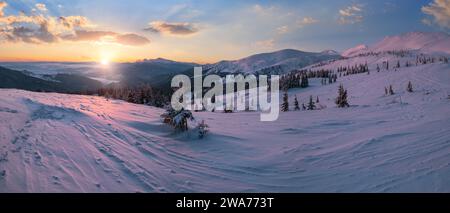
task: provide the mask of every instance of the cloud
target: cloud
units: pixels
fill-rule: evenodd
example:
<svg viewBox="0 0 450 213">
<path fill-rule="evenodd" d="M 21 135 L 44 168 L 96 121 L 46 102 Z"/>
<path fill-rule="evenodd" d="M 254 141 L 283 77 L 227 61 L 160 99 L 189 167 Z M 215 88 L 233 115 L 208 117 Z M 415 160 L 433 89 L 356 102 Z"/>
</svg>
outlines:
<svg viewBox="0 0 450 213">
<path fill-rule="evenodd" d="M 253 6 L 252 9 L 256 14 L 264 16 L 265 15 L 272 15 L 275 11 L 277 8 L 273 6 L 271 6 L 265 7 L 258 4 L 257 4 Z"/>
<path fill-rule="evenodd" d="M 298 21 L 298 25 L 301 27 L 308 25 L 314 24 L 319 22 L 319 21 L 311 17 L 304 17 L 304 18 Z"/>
<path fill-rule="evenodd" d="M 77 30 L 74 34 L 66 35 L 62 37 L 63 40 L 76 41 L 92 41 L 105 42 L 116 43 L 129 46 L 139 46 L 144 45 L 150 43 L 150 40 L 144 37 L 134 34 L 120 34 L 115 32 L 109 31 L 93 31 L 81 30 Z"/>
<path fill-rule="evenodd" d="M 0 17 L 3 17 L 4 15 L 3 9 L 6 7 L 7 7 L 7 3 L 5 2 L 0 2 Z"/>
<path fill-rule="evenodd" d="M 450 0 L 433 0 L 435 1 L 421 8 L 422 12 L 426 14 L 427 15 L 432 16 L 433 19 L 426 18 L 422 20 L 423 23 L 429 25 L 437 24 L 439 26 L 445 28 L 450 28 Z"/>
<path fill-rule="evenodd" d="M 150 43 L 150 39 L 149 41 L 147 38 L 134 34 L 123 34 L 121 35 L 117 35 L 115 39 L 116 42 L 124 45 L 135 46 L 139 46 L 144 45 Z"/>
<path fill-rule="evenodd" d="M 59 16 L 59 21 L 60 21 L 62 25 L 68 29 L 70 29 L 78 27 L 82 28 L 87 27 L 94 27 L 94 26 L 86 17 L 80 16 L 66 16 L 68 17 L 61 16 L 60 18 Z"/>
<path fill-rule="evenodd" d="M 184 4 L 186 3 L 182 4 L 176 4 L 171 7 L 165 14 L 165 18 L 163 19 L 183 19 L 181 20 L 191 19 L 197 17 L 202 14 L 202 12 L 192 7 L 188 4 Z"/>
<path fill-rule="evenodd" d="M 41 3 L 37 3 L 36 5 L 35 3 L 36 8 L 41 11 L 44 12 L 48 11 L 47 10 L 46 5 Z"/>
<path fill-rule="evenodd" d="M 282 26 L 277 28 L 277 33 L 281 35 L 281 34 L 285 34 L 289 32 L 289 27 L 286 25 Z"/>
<path fill-rule="evenodd" d="M 361 22 L 363 19 L 362 11 L 363 13 L 362 5 L 355 4 L 342 9 L 340 9 L 339 12 L 339 17 L 338 22 L 341 24 L 353 24 Z"/>
<path fill-rule="evenodd" d="M 150 22 L 148 27 L 144 29 L 144 30 L 156 33 L 161 33 L 169 35 L 180 35 L 182 36 L 194 34 L 198 32 L 199 30 L 194 24 L 190 23 L 178 23 L 176 22 L 172 23 L 160 21 L 153 21 L 155 22 Z"/>
<path fill-rule="evenodd" d="M 252 45 L 252 46 L 263 49 L 272 49 L 275 45 L 275 41 L 272 37 L 272 39 L 263 40 L 254 42 Z"/>
<path fill-rule="evenodd" d="M 57 17 L 46 14 L 38 13 L 47 11 L 45 5 L 36 4 L 37 10 L 30 15 L 26 15 L 23 11 L 16 15 L 5 16 L 3 9 L 8 5 L 4 2 L 0 2 L 0 42 L 11 42 L 16 43 L 20 42 L 36 44 L 55 43 L 62 41 L 85 42 L 107 42 L 131 46 L 137 46 L 147 44 L 151 42 L 145 37 L 134 34 L 94 30 L 95 26 L 88 18 L 81 16 L 63 16 Z"/>
<path fill-rule="evenodd" d="M 62 36 L 62 38 L 65 40 L 76 41 L 101 41 L 103 38 L 104 40 L 110 38 L 111 42 L 113 39 L 111 39 L 117 35 L 117 33 L 110 31 L 92 31 L 80 30 L 76 30 L 74 34 L 71 34 Z"/>
</svg>

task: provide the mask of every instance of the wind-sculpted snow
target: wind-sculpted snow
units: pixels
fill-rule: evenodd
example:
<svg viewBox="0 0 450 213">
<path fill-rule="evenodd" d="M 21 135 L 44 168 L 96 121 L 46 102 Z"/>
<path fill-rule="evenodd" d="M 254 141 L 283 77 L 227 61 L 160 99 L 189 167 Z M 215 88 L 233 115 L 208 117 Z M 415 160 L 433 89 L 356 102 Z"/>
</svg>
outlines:
<svg viewBox="0 0 450 213">
<path fill-rule="evenodd" d="M 440 62 L 388 71 L 373 72 L 374 66 L 386 58 L 367 57 L 342 60 L 324 66 L 327 68 L 353 64 L 358 61 L 368 61 L 372 73 L 354 75 L 338 78 L 338 84 L 320 85 L 320 79 L 311 79 L 309 88 L 289 90 L 289 99 L 292 104 L 294 94 L 301 103 L 307 103 L 310 95 L 319 97 L 323 110 L 282 112 L 276 122 L 259 122 L 259 112 L 214 113 L 210 112 L 194 112 L 197 121 L 205 120 L 211 131 L 203 140 L 198 139 L 198 135 L 191 125 L 191 131 L 177 134 L 160 120 L 161 109 L 98 97 L 28 92 L 17 90 L 0 90 L 0 192 L 279 192 L 450 192 L 450 186 L 450 65 Z M 350 108 L 336 108 L 334 104 L 339 82 L 348 90 Z M 384 87 L 392 84 L 396 95 L 384 96 Z M 406 93 L 406 85 L 411 80 L 415 92 Z"/>
</svg>

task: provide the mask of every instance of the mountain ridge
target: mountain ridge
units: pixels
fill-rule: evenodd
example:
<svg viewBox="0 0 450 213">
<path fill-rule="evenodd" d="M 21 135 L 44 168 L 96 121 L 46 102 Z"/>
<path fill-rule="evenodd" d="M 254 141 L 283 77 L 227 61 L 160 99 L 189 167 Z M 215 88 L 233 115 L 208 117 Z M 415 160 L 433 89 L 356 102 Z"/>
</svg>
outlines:
<svg viewBox="0 0 450 213">
<path fill-rule="evenodd" d="M 450 54 L 450 34 L 443 32 L 420 32 L 409 32 L 397 35 L 387 36 L 372 45 L 367 46 L 362 44 L 352 48 L 343 51 L 342 56 L 347 57 L 353 56 L 364 53 L 371 52 L 396 51 L 394 50 L 415 50 L 420 51 L 424 53 L 441 53 Z"/>
</svg>

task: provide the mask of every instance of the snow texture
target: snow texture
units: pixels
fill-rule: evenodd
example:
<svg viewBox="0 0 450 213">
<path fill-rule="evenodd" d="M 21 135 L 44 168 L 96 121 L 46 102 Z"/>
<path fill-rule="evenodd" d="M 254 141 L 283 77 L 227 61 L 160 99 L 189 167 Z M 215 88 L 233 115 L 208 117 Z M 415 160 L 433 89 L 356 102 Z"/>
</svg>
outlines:
<svg viewBox="0 0 450 213">
<path fill-rule="evenodd" d="M 450 66 L 444 62 L 398 69 L 397 71 L 384 71 L 340 77 L 337 84 L 321 86 L 319 79 L 311 81 L 311 88 L 289 90 L 291 103 L 295 94 L 300 103 L 306 103 L 310 95 L 319 96 L 324 109 L 312 111 L 293 111 L 282 113 L 276 122 L 259 122 L 259 112 L 220 113 L 206 112 L 193 113 L 197 120 L 204 120 L 210 126 L 210 133 L 200 141 L 195 127 L 185 133 L 176 133 L 160 120 L 161 109 L 98 97 L 29 92 L 9 89 L 0 89 L 0 192 L 279 192 L 450 192 L 450 98 Z M 341 109 L 335 107 L 334 100 L 339 82 L 348 90 L 350 108 Z M 392 84 L 397 94 L 391 96 L 384 96 L 384 87 Z M 384 59 L 367 57 L 358 60 L 368 61 L 372 70 L 376 62 Z M 405 92 L 408 81 L 413 82 L 414 93 Z M 353 64 L 357 58 L 334 62 L 342 64 Z M 339 64 L 328 64 L 334 68 Z"/>
</svg>

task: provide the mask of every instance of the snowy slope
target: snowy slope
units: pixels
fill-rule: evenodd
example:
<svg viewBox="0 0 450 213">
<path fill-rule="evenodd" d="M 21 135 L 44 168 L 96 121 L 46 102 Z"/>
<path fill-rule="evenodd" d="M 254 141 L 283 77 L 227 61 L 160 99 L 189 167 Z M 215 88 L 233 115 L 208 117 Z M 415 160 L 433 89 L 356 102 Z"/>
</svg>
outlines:
<svg viewBox="0 0 450 213">
<path fill-rule="evenodd" d="M 381 52 L 395 50 L 419 50 L 423 53 L 445 53 L 450 54 L 450 35 L 446 33 L 442 32 L 410 32 L 403 34 L 394 36 L 390 36 L 386 37 L 379 42 L 373 45 L 368 47 L 364 45 L 360 45 L 351 49 L 344 51 L 342 55 L 346 57 L 353 56 L 361 53 L 372 52 Z"/>
<path fill-rule="evenodd" d="M 306 66 L 322 61 L 339 58 L 339 54 L 337 52 L 330 50 L 317 53 L 306 52 L 290 49 L 286 49 L 270 53 L 265 53 L 253 55 L 239 60 L 231 61 L 223 61 L 213 64 L 204 65 L 203 68 L 209 74 L 222 74 L 237 73 L 252 74 L 264 72 L 266 71 L 263 69 L 276 69 L 274 73 L 284 73 L 296 69 L 300 69 Z"/>
<path fill-rule="evenodd" d="M 289 90 L 291 106 L 295 94 L 301 103 L 305 103 L 310 95 L 318 96 L 325 109 L 316 111 L 293 111 L 282 113 L 276 122 L 259 122 L 259 112 L 223 113 L 199 112 L 194 114 L 198 121 L 204 119 L 211 128 L 211 133 L 203 140 L 199 140 L 194 130 L 181 134 L 175 134 L 160 121 L 161 109 L 97 97 L 28 92 L 17 90 L 0 90 L 0 192 L 268 192 L 450 192 L 450 98 L 450 65 L 443 62 L 388 71 L 374 72 L 343 77 L 337 80 L 348 90 L 351 109 L 337 109 L 333 102 L 337 92 L 337 84 L 321 86 L 318 80 L 311 80 L 311 88 Z M 387 59 L 374 57 L 340 60 L 326 66 L 348 65 L 367 60 L 372 70 L 377 62 Z M 396 96 L 384 96 L 384 87 L 393 84 Z M 415 92 L 408 94 L 405 90 L 408 81 L 412 82 Z"/>
<path fill-rule="evenodd" d="M 355 47 L 351 48 L 347 50 L 342 53 L 342 56 L 347 57 L 360 53 L 369 49 L 368 48 L 366 45 L 362 44 L 360 45 L 359 45 Z"/>
</svg>

